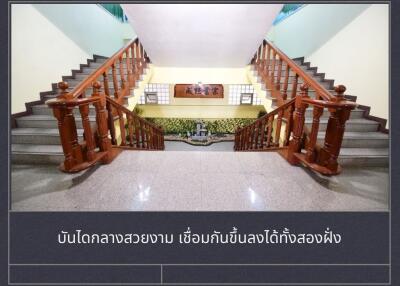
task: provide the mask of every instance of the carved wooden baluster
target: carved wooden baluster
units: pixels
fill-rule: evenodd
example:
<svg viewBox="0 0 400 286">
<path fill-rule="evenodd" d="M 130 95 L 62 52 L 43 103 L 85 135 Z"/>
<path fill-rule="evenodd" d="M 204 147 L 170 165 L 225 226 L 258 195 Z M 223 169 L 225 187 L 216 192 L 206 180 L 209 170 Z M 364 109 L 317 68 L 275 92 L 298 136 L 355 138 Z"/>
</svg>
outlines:
<svg viewBox="0 0 400 286">
<path fill-rule="evenodd" d="M 243 149 L 246 150 L 248 149 L 249 133 L 249 129 L 247 125 L 245 128 L 244 126 L 244 144 Z"/>
<path fill-rule="evenodd" d="M 283 62 L 281 58 L 279 56 L 278 67 L 277 80 L 275 86 L 276 89 L 279 90 L 280 90 L 281 85 L 280 85 L 282 73 L 282 64 Z"/>
<path fill-rule="evenodd" d="M 263 72 L 265 65 L 265 59 L 266 45 L 266 41 L 264 40 L 262 45 L 261 60 L 260 72 Z"/>
<path fill-rule="evenodd" d="M 324 145 L 320 157 L 319 162 L 333 172 L 339 172 L 337 159 L 339 154 L 344 134 L 346 121 L 350 118 L 351 108 L 339 108 L 333 109 L 333 108 L 329 110 L 330 114 L 326 131 Z M 342 85 L 335 86 L 336 96 L 332 101 L 336 102 L 340 102 L 344 100 L 344 92 L 346 91 L 346 87 Z"/>
<path fill-rule="evenodd" d="M 111 142 L 114 146 L 115 145 L 117 144 L 115 130 L 114 122 L 112 112 L 112 105 L 108 102 L 106 102 L 107 115 L 108 119 L 108 127 L 110 131 L 111 138 Z M 105 94 L 108 98 L 110 95 L 108 78 L 108 73 L 106 70 L 103 74 L 103 82 Z"/>
<path fill-rule="evenodd" d="M 271 49 L 268 43 L 267 46 L 267 50 L 266 61 L 265 68 L 266 76 L 268 77 L 270 73 L 269 71 L 270 65 L 270 59 Z"/>
<path fill-rule="evenodd" d="M 117 77 L 116 68 L 116 63 L 115 61 L 112 65 L 112 70 L 113 84 L 114 92 L 114 96 L 117 100 L 119 97 L 119 90 Z"/>
<path fill-rule="evenodd" d="M 249 149 L 253 149 L 254 140 L 255 134 L 255 125 L 254 123 L 250 125 L 250 144 Z"/>
<path fill-rule="evenodd" d="M 263 120 L 262 118 L 261 132 L 261 134 L 260 145 L 261 149 L 264 149 L 265 131 L 266 125 L 267 125 L 266 123 L 268 119 L 266 116 Z"/>
<path fill-rule="evenodd" d="M 123 57 L 122 54 L 119 58 L 119 67 L 121 83 L 121 89 L 124 89 L 126 86 L 126 81 L 124 73 L 123 62 Z"/>
<path fill-rule="evenodd" d="M 142 75 L 142 68 L 141 55 L 140 44 L 138 41 L 136 51 L 137 52 L 136 57 L 137 55 L 137 61 L 138 65 L 139 77 L 141 73 Z"/>
<path fill-rule="evenodd" d="M 277 121 L 276 127 L 275 136 L 274 146 L 279 147 L 279 143 L 281 131 L 282 123 L 283 114 L 283 110 L 282 110 L 278 112 Z"/>
<path fill-rule="evenodd" d="M 119 124 L 121 137 L 121 146 L 126 146 L 126 139 L 125 124 L 124 115 L 122 111 L 118 109 L 117 111 L 118 113 Z"/>
<path fill-rule="evenodd" d="M 292 91 L 291 98 L 295 98 L 297 93 L 298 80 L 298 76 L 299 77 L 297 73 L 296 72 L 294 79 L 293 77 L 292 87 Z"/>
<path fill-rule="evenodd" d="M 129 146 L 133 147 L 134 146 L 133 141 L 133 127 L 134 121 L 132 115 L 127 115 L 128 127 L 129 142 Z"/>
<path fill-rule="evenodd" d="M 276 52 L 277 51 L 273 50 L 272 55 L 272 66 L 271 81 L 272 85 L 274 85 L 275 81 L 275 74 L 276 58 Z"/>
<path fill-rule="evenodd" d="M 284 146 L 286 146 L 289 144 L 291 132 L 292 132 L 293 118 L 294 106 L 292 105 L 290 105 L 287 110 L 287 114 L 288 116 L 285 128 L 285 133 Z"/>
<path fill-rule="evenodd" d="M 101 84 L 98 80 L 92 83 L 93 91 L 92 96 L 99 96 L 99 100 L 93 103 L 95 107 L 96 113 L 97 132 L 98 132 L 100 144 L 99 145 L 100 151 L 106 152 L 108 153 L 104 160 L 105 162 L 109 162 L 112 158 L 111 149 L 111 142 L 108 136 L 107 113 L 105 108 L 106 104 L 106 99 L 105 95 L 100 93 Z"/>
<path fill-rule="evenodd" d="M 144 125 L 141 119 L 140 119 L 139 123 L 140 125 L 141 141 L 141 147 L 144 148 L 145 148 L 145 140 Z"/>
<path fill-rule="evenodd" d="M 136 59 L 135 55 L 136 43 L 134 43 L 130 46 L 131 52 L 131 63 L 133 76 L 134 86 L 136 85 L 137 75 Z"/>
<path fill-rule="evenodd" d="M 294 115 L 293 138 L 290 142 L 289 146 L 288 155 L 288 161 L 292 164 L 296 164 L 298 160 L 296 158 L 293 154 L 300 152 L 301 144 L 301 138 L 303 134 L 304 123 L 305 119 L 305 112 L 307 105 L 303 103 L 302 99 L 308 96 L 308 85 L 304 84 L 301 87 L 301 95 L 296 97 L 295 106 L 296 107 Z"/>
<path fill-rule="evenodd" d="M 259 135 L 261 126 L 261 122 L 262 121 L 258 120 L 256 122 L 255 131 L 256 129 L 255 138 L 255 144 L 254 149 L 258 149 L 259 147 Z"/>
<path fill-rule="evenodd" d="M 128 77 L 129 87 L 133 87 L 134 85 L 134 79 L 132 69 L 131 60 L 130 51 L 130 47 L 128 47 L 126 51 L 126 65 L 127 73 Z"/>
<path fill-rule="evenodd" d="M 319 129 L 319 124 L 320 118 L 323 112 L 323 107 L 315 106 L 313 108 L 313 119 L 311 132 L 309 137 L 309 141 L 306 150 L 306 160 L 311 163 L 314 162 L 314 149 L 317 141 L 317 137 Z"/>
<path fill-rule="evenodd" d="M 88 160 L 89 161 L 93 161 L 95 157 L 95 143 L 91 126 L 89 119 L 89 104 L 84 104 L 79 106 L 80 114 L 81 114 L 82 124 L 84 131 L 84 135 L 86 143 L 86 156 Z M 93 89 L 93 97 L 96 93 L 96 92 L 94 88 Z"/>
<path fill-rule="evenodd" d="M 145 66 L 146 68 L 146 63 L 144 55 L 144 49 L 142 43 L 140 43 L 140 60 L 142 64 L 144 70 Z"/>
<path fill-rule="evenodd" d="M 287 98 L 287 94 L 289 79 L 290 69 L 289 65 L 286 65 L 285 76 L 283 87 L 282 97 L 285 101 Z"/>
<path fill-rule="evenodd" d="M 140 124 L 139 120 L 137 116 L 135 116 L 135 131 L 136 147 L 139 148 L 140 148 L 141 141 L 140 138 Z"/>
<path fill-rule="evenodd" d="M 274 118 L 274 115 L 273 115 L 269 117 L 268 124 L 267 141 L 266 143 L 268 148 L 271 145 L 272 141 L 272 130 Z"/>
</svg>

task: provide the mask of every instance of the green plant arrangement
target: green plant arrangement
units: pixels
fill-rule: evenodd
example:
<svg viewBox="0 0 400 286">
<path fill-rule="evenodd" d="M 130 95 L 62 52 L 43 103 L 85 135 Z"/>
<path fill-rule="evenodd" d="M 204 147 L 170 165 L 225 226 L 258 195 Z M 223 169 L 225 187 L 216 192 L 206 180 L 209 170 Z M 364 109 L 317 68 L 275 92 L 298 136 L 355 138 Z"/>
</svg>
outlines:
<svg viewBox="0 0 400 286">
<path fill-rule="evenodd" d="M 143 113 L 143 109 L 139 107 L 136 105 L 133 110 L 133 113 L 134 111 L 137 115 L 141 116 Z"/>
<path fill-rule="evenodd" d="M 196 119 L 176 118 L 145 118 L 156 125 L 161 126 L 166 134 L 185 134 L 189 131 L 194 131 L 196 128 Z M 213 134 L 231 134 L 235 133 L 236 128 L 244 126 L 254 122 L 255 119 L 251 118 L 225 118 L 223 119 L 204 119 L 207 129 Z"/>
</svg>

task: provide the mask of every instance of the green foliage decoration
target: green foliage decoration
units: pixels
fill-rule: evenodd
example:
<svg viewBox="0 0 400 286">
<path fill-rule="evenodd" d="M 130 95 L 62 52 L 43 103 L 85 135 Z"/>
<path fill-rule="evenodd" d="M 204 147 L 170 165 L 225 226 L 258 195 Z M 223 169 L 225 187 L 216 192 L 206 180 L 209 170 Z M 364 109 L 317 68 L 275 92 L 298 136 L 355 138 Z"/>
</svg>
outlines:
<svg viewBox="0 0 400 286">
<path fill-rule="evenodd" d="M 197 119 L 177 118 L 147 118 L 145 119 L 163 128 L 166 134 L 186 134 L 187 131 L 196 131 L 196 123 Z M 205 124 L 207 129 L 213 134 L 231 134 L 235 133 L 236 128 L 244 126 L 254 122 L 255 119 L 251 118 L 226 118 L 222 119 L 204 119 Z"/>
</svg>

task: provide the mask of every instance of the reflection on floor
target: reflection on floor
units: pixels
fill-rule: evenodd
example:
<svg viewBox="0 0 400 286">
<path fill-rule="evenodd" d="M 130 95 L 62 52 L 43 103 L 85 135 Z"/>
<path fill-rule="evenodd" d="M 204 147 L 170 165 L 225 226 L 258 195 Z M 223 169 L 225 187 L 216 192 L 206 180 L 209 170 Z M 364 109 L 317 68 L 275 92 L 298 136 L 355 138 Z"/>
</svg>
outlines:
<svg viewBox="0 0 400 286">
<path fill-rule="evenodd" d="M 154 151 L 124 151 L 111 164 L 98 166 L 88 171 L 72 175 L 59 172 L 55 166 L 46 166 L 16 165 L 12 167 L 12 210 L 23 211 L 155 211 L 326 211 L 334 210 L 375 211 L 388 210 L 388 168 L 345 169 L 341 175 L 329 178 L 317 176 L 304 168 L 291 166 L 276 153 L 270 152 L 212 152 L 190 151 L 185 152 L 173 151 L 168 152 Z"/>
<path fill-rule="evenodd" d="M 212 144 L 208 146 L 196 146 L 188 144 L 183 142 L 171 141 L 166 141 L 165 144 L 165 150 L 168 151 L 226 151 L 233 152 L 234 142 L 221 142 Z"/>
</svg>

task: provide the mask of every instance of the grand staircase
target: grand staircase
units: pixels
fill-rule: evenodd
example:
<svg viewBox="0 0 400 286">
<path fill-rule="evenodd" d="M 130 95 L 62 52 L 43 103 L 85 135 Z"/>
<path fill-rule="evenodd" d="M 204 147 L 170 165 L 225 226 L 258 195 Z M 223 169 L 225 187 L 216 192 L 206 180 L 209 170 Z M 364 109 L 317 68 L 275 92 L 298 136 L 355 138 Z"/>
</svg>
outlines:
<svg viewBox="0 0 400 286">
<path fill-rule="evenodd" d="M 64 160 L 63 150 L 61 144 L 59 131 L 57 125 L 57 120 L 53 114 L 53 110 L 46 105 L 45 101 L 56 98 L 59 93 L 61 92 L 57 85 L 53 85 L 54 87 L 52 91 L 42 95 L 42 102 L 30 107 L 32 114 L 15 118 L 15 127 L 11 131 L 12 142 L 11 147 L 12 163 L 41 164 L 39 163 L 48 164 L 50 163 L 59 164 Z M 87 65 L 71 75 L 63 78 L 69 86 L 67 90 L 70 91 L 102 65 L 108 59 L 103 57 L 95 57 L 94 60 L 89 60 Z M 81 116 L 78 108 L 74 108 L 74 112 L 77 128 L 78 137 L 80 141 L 83 140 L 83 132 Z M 134 89 L 138 88 L 141 81 L 148 71 L 147 67 L 140 78 L 127 96 L 124 97 L 124 105 L 127 106 L 129 98 L 134 97 Z M 89 109 L 89 118 L 91 122 L 95 122 L 96 113 L 93 104 Z M 117 65 L 117 74 L 119 77 L 119 62 Z M 93 89 L 88 89 L 86 93 L 91 94 Z M 114 89 L 110 88 L 111 93 L 114 93 Z M 111 71 L 109 75 L 111 79 Z M 111 80 L 109 83 L 112 86 Z"/>
<path fill-rule="evenodd" d="M 349 119 L 346 123 L 343 139 L 338 160 L 340 165 L 345 166 L 388 166 L 389 162 L 389 139 L 388 130 L 386 130 L 384 125 L 386 120 L 377 121 L 370 118 L 369 113 L 369 109 L 363 106 L 359 106 L 352 110 Z M 311 67 L 310 62 L 304 62 L 304 58 L 297 58 L 293 61 L 317 82 L 328 90 L 333 95 L 335 95 L 334 84 L 334 80 L 329 79 L 325 79 L 325 74 L 318 72 L 317 67 Z M 264 96 L 272 101 L 271 105 L 274 109 L 278 107 L 278 98 L 271 96 L 271 89 L 267 88 L 261 76 L 253 65 L 251 71 L 264 92 Z M 317 143 L 323 144 L 326 129 L 330 113 L 325 109 L 320 119 L 320 128 L 317 137 Z M 305 115 L 305 123 L 308 128 L 311 128 L 313 117 L 313 109 L 307 109 Z M 295 77 L 295 73 L 291 70 L 289 74 L 287 94 L 291 94 L 292 90 L 291 85 Z M 283 83 L 287 64 L 283 62 L 282 64 L 281 79 Z M 298 79 L 297 93 L 300 93 L 300 87 L 305 81 L 301 78 Z M 315 91 L 309 88 L 308 94 L 311 98 L 315 98 Z M 275 80 L 277 80 L 279 66 L 275 66 Z M 345 97 L 352 101 L 356 101 L 356 97 L 345 95 Z"/>
<path fill-rule="evenodd" d="M 340 173 L 343 165 L 368 166 L 387 166 L 389 161 L 389 140 L 388 131 L 385 127 L 386 120 L 369 115 L 370 108 L 357 104 L 355 96 L 345 95 L 346 87 L 342 85 L 334 86 L 334 80 L 326 79 L 324 73 L 318 73 L 316 67 L 311 67 L 309 63 L 305 63 L 303 58 L 291 59 L 271 43 L 264 40 L 252 59 L 252 76 L 258 78 L 252 81 L 262 86 L 256 90 L 263 90 L 268 113 L 251 124 L 237 129 L 235 136 L 235 151 L 277 151 L 290 163 L 294 165 L 303 165 L 319 173 L 326 175 L 335 175 Z"/>
<path fill-rule="evenodd" d="M 60 164 L 63 171 L 74 172 L 84 169 L 99 161 L 109 162 L 114 158 L 116 153 L 115 148 L 159 150 L 164 148 L 163 137 L 163 131 L 158 127 L 143 119 L 127 108 L 129 100 L 135 96 L 135 90 L 141 86 L 141 82 L 148 71 L 148 64 L 149 60 L 140 42 L 136 39 L 129 43 L 110 58 L 96 56 L 86 64 L 81 66 L 80 70 L 74 70 L 71 76 L 64 76 L 62 82 L 53 85 L 53 91 L 41 93 L 41 100 L 27 105 L 27 111 L 12 117 L 12 127 L 11 134 L 12 138 L 11 151 L 13 163 Z"/>
</svg>

